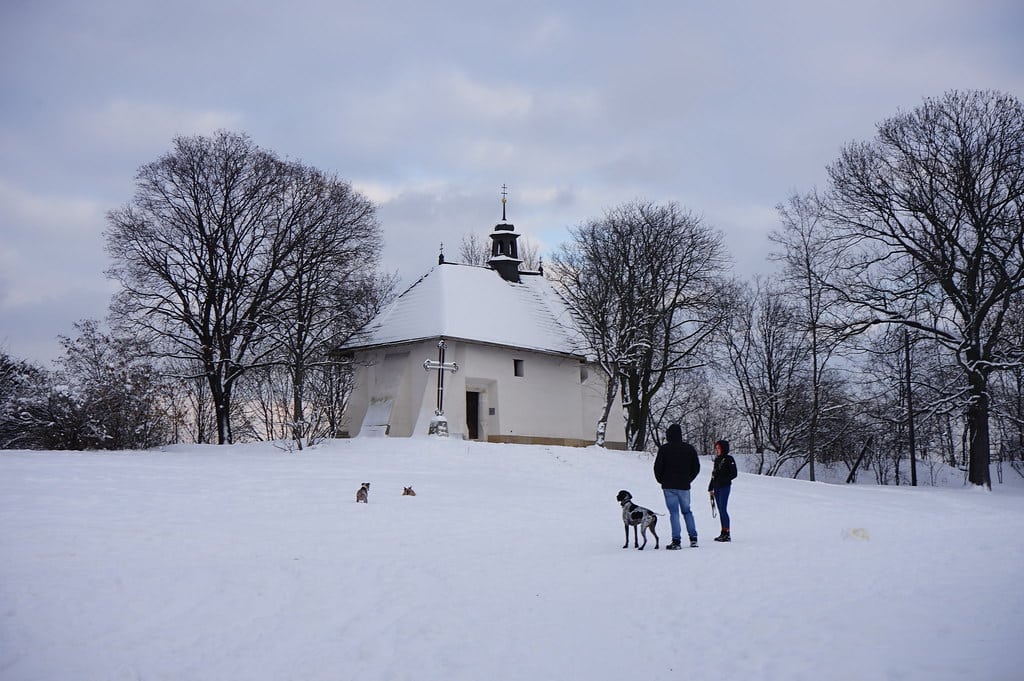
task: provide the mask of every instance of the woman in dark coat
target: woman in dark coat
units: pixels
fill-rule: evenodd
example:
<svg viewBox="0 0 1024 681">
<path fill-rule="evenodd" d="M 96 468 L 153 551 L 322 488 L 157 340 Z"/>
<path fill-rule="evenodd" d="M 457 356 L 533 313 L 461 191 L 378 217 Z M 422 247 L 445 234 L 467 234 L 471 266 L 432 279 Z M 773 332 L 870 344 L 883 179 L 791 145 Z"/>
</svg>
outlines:
<svg viewBox="0 0 1024 681">
<path fill-rule="evenodd" d="M 720 514 L 721 534 L 714 540 L 720 542 L 731 542 L 730 527 L 730 519 L 727 508 L 731 487 L 731 481 L 737 477 L 737 469 L 735 460 L 729 453 L 730 446 L 728 440 L 720 440 L 714 444 L 716 453 L 712 475 L 708 488 L 711 498 L 715 503 Z"/>
</svg>

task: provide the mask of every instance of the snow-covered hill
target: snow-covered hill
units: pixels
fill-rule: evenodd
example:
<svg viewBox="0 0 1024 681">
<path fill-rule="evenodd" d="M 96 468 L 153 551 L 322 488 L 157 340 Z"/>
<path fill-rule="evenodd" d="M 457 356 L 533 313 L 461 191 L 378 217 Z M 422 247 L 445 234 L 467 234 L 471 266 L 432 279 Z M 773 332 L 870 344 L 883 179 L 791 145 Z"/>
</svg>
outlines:
<svg viewBox="0 0 1024 681">
<path fill-rule="evenodd" d="M 721 545 L 705 492 L 711 461 L 706 459 L 693 497 L 701 548 L 678 551 L 622 549 L 623 532 L 616 492 L 628 488 L 638 504 L 665 512 L 648 455 L 597 450 L 484 444 L 417 438 L 339 440 L 305 452 L 287 453 L 268 445 L 189 447 L 142 453 L 0 452 L 0 680 L 23 681 L 211 680 L 250 681 L 601 679 L 953 680 L 1002 681 L 1024 678 L 1020 628 L 1024 620 L 1024 486 L 1007 484 L 989 492 L 961 488 L 842 486 L 740 474 L 731 497 L 734 543 Z M 370 481 L 369 504 L 355 504 L 355 490 Z M 663 547 L 671 533 L 665 516 L 658 523 Z M 418 496 L 401 496 L 402 487 L 412 485 Z"/>
</svg>

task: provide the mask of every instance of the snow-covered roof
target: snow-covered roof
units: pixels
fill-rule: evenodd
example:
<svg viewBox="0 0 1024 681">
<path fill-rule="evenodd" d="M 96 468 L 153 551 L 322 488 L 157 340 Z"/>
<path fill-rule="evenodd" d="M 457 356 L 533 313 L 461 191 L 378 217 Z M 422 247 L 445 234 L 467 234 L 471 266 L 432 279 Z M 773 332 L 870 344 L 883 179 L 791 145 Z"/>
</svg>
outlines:
<svg viewBox="0 0 1024 681">
<path fill-rule="evenodd" d="M 437 338 L 478 342 L 553 353 L 583 356 L 582 343 L 567 306 L 543 276 L 522 273 L 519 284 L 507 281 L 489 267 L 444 263 L 434 267 L 403 293 L 367 327 L 366 332 L 341 349 L 352 349 L 395 344 Z"/>
</svg>

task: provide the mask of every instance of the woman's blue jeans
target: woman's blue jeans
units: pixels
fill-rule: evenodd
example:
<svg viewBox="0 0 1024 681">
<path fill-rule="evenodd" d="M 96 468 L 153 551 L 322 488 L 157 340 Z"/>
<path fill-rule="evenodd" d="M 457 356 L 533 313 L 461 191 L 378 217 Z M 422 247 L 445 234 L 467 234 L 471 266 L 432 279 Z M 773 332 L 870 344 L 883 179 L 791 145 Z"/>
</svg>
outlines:
<svg viewBox="0 0 1024 681">
<path fill-rule="evenodd" d="M 715 501 L 720 517 L 721 526 L 723 530 L 730 530 L 730 520 L 727 509 L 728 502 L 731 486 L 727 486 L 714 489 Z"/>
<path fill-rule="evenodd" d="M 697 532 L 693 515 L 690 506 L 690 490 L 672 489 L 662 489 L 669 515 L 673 541 L 681 541 L 680 513 L 682 514 L 687 530 L 689 539 L 697 540 Z"/>
</svg>

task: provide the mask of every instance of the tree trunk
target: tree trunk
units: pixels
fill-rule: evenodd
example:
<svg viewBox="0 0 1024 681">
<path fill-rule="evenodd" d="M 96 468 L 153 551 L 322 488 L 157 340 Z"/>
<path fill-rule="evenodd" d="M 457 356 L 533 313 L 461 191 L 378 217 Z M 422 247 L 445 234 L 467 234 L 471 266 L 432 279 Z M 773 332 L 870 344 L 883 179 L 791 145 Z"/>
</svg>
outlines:
<svg viewBox="0 0 1024 681">
<path fill-rule="evenodd" d="M 215 418 L 217 430 L 218 445 L 232 444 L 230 414 L 231 387 L 224 379 L 216 365 L 209 365 L 207 376 L 215 412 Z"/>
<path fill-rule="evenodd" d="M 292 370 L 292 396 L 293 400 L 292 411 L 292 432 L 293 438 L 299 450 L 303 450 L 304 426 L 304 398 L 305 368 L 301 358 L 294 358 Z"/>
<path fill-rule="evenodd" d="M 1015 397 L 1017 436 L 1015 450 L 1011 450 L 1011 460 L 1024 460 L 1024 371 L 1019 369 L 1014 372 L 1015 376 Z"/>
<path fill-rule="evenodd" d="M 911 481 L 911 486 L 917 486 L 916 447 L 914 416 L 912 394 L 912 372 L 910 347 L 909 330 L 904 329 L 904 342 L 906 373 L 906 395 L 908 446 L 910 459 Z"/>
<path fill-rule="evenodd" d="M 625 420 L 625 432 L 627 449 L 632 450 L 636 449 L 635 444 L 637 436 L 636 413 L 636 403 L 638 399 L 636 395 L 636 379 L 633 371 L 629 369 L 624 375 L 621 382 L 622 404 Z"/>
<path fill-rule="evenodd" d="M 610 414 L 619 385 L 618 371 L 617 364 L 613 363 L 607 379 L 604 409 L 601 417 L 597 425 L 597 430 L 595 444 L 600 447 L 605 447 L 606 443 L 607 425 Z"/>
<path fill-rule="evenodd" d="M 302 393 L 303 389 L 302 385 L 298 383 L 293 383 L 292 425 L 291 429 L 293 438 L 299 450 L 303 450 L 304 426 L 304 409 Z"/>
<path fill-rule="evenodd" d="M 218 435 L 218 445 L 232 444 L 232 438 L 230 418 L 230 388 L 224 387 L 215 392 L 214 399 L 215 412 Z"/>
<path fill-rule="evenodd" d="M 860 465 L 872 444 L 873 436 L 869 436 L 858 457 L 850 471 L 846 480 L 847 485 L 855 482 L 858 469 Z"/>
<path fill-rule="evenodd" d="M 984 485 L 991 490 L 991 482 L 989 466 L 990 460 L 989 406 L 985 380 L 982 378 L 977 380 L 980 385 L 972 386 L 973 398 L 968 410 L 969 448 L 969 457 L 968 480 L 975 485 Z"/>
</svg>

